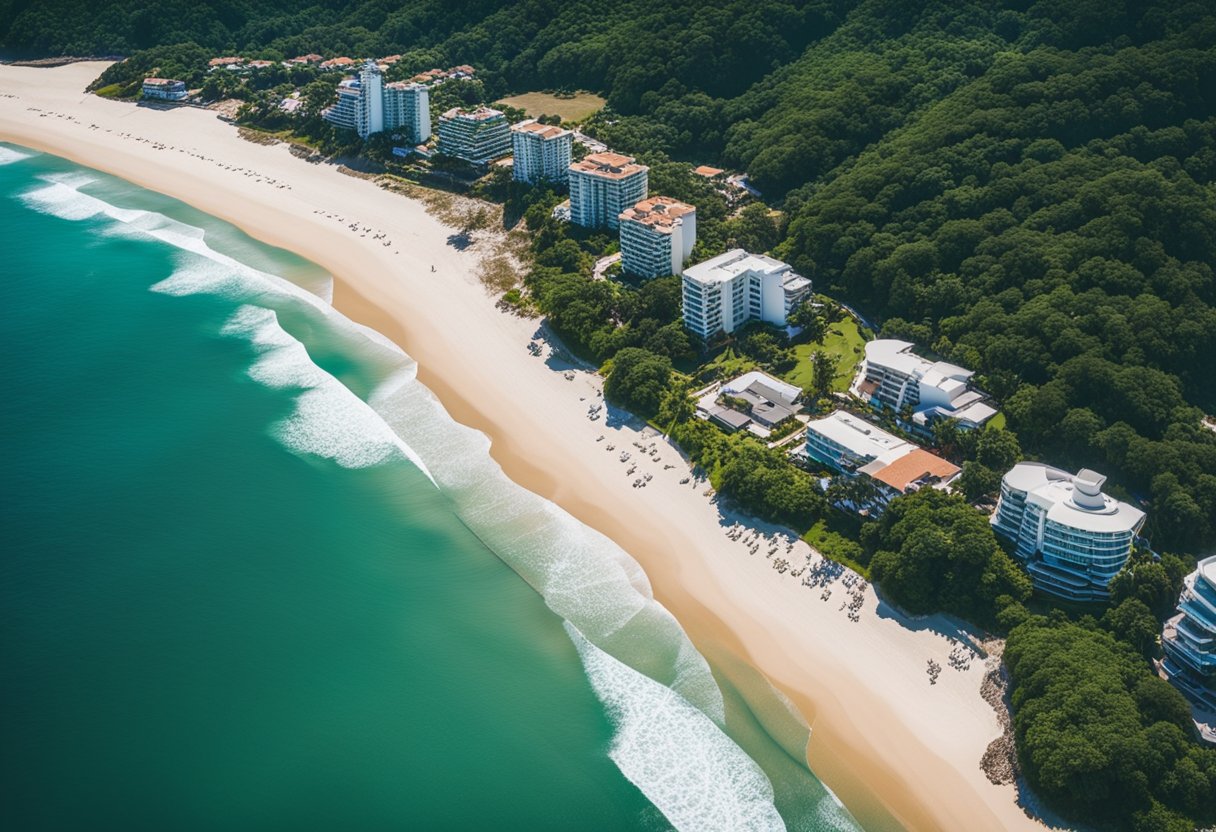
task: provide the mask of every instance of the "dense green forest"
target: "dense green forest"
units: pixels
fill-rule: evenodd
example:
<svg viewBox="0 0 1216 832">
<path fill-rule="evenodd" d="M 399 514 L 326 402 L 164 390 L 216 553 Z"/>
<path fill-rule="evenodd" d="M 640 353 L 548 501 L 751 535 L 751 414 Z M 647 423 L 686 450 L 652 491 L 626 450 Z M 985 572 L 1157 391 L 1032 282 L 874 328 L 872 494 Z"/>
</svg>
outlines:
<svg viewBox="0 0 1216 832">
<path fill-rule="evenodd" d="M 403 57 L 394 73 L 469 62 L 478 69 L 478 81 L 442 92 L 480 101 L 534 89 L 590 89 L 609 102 L 583 129 L 651 166 L 651 189 L 698 205 L 698 259 L 735 245 L 778 254 L 815 281 L 815 291 L 849 302 L 883 330 L 978 371 L 978 382 L 1000 400 L 1010 431 L 936 435 L 938 448 L 963 463 L 962 491 L 969 500 L 994 491 L 1002 471 L 1025 454 L 1068 468 L 1091 466 L 1106 473 L 1116 494 L 1146 504 L 1155 557 L 1140 550 L 1112 585 L 1112 604 L 1091 614 L 1037 616 L 1026 575 L 1003 550 L 983 517 L 960 498 L 927 491 L 896 499 L 879 522 L 865 523 L 854 553 L 891 601 L 913 612 L 948 611 L 1009 635 L 1006 658 L 1013 684 L 1014 724 L 1023 771 L 1040 794 L 1069 817 L 1136 832 L 1183 832 L 1216 821 L 1216 753 L 1191 741 L 1184 700 L 1152 673 L 1161 619 L 1172 610 L 1194 555 L 1216 544 L 1216 433 L 1201 421 L 1216 405 L 1216 9 L 1202 0 L 926 0 L 670 0 L 666 3 L 492 0 L 194 0 L 0 0 L 0 56 L 130 54 L 103 79 L 127 88 L 153 70 L 222 89 L 229 80 L 205 71 L 205 58 L 223 53 L 277 59 L 303 54 Z M 588 234 L 549 217 L 558 194 L 505 186 L 506 215 L 521 218 L 532 237 L 533 263 L 511 302 L 532 304 L 575 351 L 605 367 L 608 397 L 666 428 L 725 495 L 753 514 L 802 529 L 834 512 L 813 476 L 755 440 L 689 417 L 686 371 L 695 375 L 700 348 L 681 326 L 678 278 L 636 284 L 589 280 L 590 263 L 614 245 L 610 234 Z M 726 201 L 688 162 L 746 170 L 766 202 L 732 215 Z M 331 97 L 336 75 L 277 68 L 256 83 L 298 85 L 312 121 Z M 755 328 L 736 334 L 731 350 L 771 369 L 793 356 L 779 334 Z"/>
<path fill-rule="evenodd" d="M 980 381 L 1006 403 L 1011 425 L 1028 451 L 1063 465 L 1097 467 L 1151 507 L 1149 535 L 1159 547 L 1196 551 L 1216 540 L 1216 434 L 1200 425 L 1201 410 L 1216 409 L 1216 324 L 1216 14 L 1208 3 L 1117 0 L 895 3 L 888 0 L 745 0 L 594 3 L 577 0 L 446 1 L 406 0 L 136 2 L 132 0 L 0 0 L 0 51 L 7 55 L 136 53 L 127 74 L 161 68 L 202 81 L 201 57 L 216 52 L 284 59 L 297 54 L 404 55 L 403 69 L 473 63 L 487 98 L 535 88 L 586 88 L 605 93 L 610 105 L 586 129 L 657 167 L 684 158 L 743 168 L 786 217 L 771 248 L 816 281 L 817 290 L 848 299 L 892 335 L 905 336 L 980 372 Z M 704 214 L 723 213 L 707 194 L 689 194 Z"/>
</svg>

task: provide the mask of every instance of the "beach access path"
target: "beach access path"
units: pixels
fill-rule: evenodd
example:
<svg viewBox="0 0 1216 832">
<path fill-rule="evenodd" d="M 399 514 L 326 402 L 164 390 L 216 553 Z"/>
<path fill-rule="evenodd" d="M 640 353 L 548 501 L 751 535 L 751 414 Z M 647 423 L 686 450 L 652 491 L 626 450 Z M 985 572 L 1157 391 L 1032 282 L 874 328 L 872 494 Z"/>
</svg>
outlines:
<svg viewBox="0 0 1216 832">
<path fill-rule="evenodd" d="M 491 454 L 513 479 L 614 539 L 644 567 L 658 599 L 671 610 L 717 670 L 729 677 L 735 665 L 756 668 L 791 701 L 811 728 L 808 756 L 814 770 L 868 828 L 928 830 L 1020 830 L 1040 827 L 1016 805 L 1015 787 L 992 785 L 978 766 L 985 749 L 1002 732 L 996 714 L 980 696 L 984 662 L 976 660 L 960 671 L 948 665 L 954 628 L 942 617 L 907 621 L 865 589 L 856 622 L 838 608 L 845 589 L 837 588 L 829 601 L 724 534 L 728 522 L 703 488 L 678 482 L 689 473 L 673 450 L 658 445 L 663 464 L 644 462 L 653 477 L 644 489 L 635 487 L 618 455 L 642 435 L 621 420 L 588 419 L 588 405 L 597 401 L 598 379 L 586 372 L 564 373 L 527 350 L 539 323 L 502 313 L 475 276 L 479 254 L 447 244 L 453 231 L 428 214 L 422 204 L 325 165 L 295 159 L 286 145 L 258 145 L 239 138 L 236 128 L 197 108 L 157 109 L 97 98 L 82 91 L 106 64 L 78 63 L 52 69 L 0 66 L 0 139 L 57 154 L 174 197 L 237 225 L 262 241 L 297 252 L 335 274 L 334 304 L 349 317 L 389 336 L 419 362 L 419 377 L 457 420 L 484 432 L 492 442 Z M 934 686 L 925 675 L 930 659 L 946 667 Z"/>
</svg>

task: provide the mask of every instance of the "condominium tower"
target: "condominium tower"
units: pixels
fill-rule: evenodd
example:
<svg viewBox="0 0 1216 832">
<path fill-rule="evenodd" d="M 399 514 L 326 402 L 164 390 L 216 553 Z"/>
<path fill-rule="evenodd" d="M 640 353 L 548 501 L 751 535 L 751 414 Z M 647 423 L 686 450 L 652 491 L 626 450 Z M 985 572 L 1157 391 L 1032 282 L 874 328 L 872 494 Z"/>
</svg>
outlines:
<svg viewBox="0 0 1216 832">
<path fill-rule="evenodd" d="M 683 316 L 685 327 L 704 340 L 709 341 L 719 333 L 730 333 L 753 319 L 781 326 L 785 325 L 789 313 L 811 294 L 811 281 L 795 273 L 790 265 L 763 255 L 751 254 L 741 249 L 734 249 L 723 254 L 685 269 L 683 273 Z"/>
<path fill-rule="evenodd" d="M 620 246 L 623 270 L 630 275 L 645 278 L 679 274 L 691 254 L 696 238 L 696 208 L 669 197 L 655 196 L 642 201 L 620 214 Z"/>
<path fill-rule="evenodd" d="M 410 144 L 417 145 L 425 142 L 431 137 L 431 122 L 429 98 L 429 87 L 424 84 L 400 81 L 384 84 L 384 129 L 402 128 L 406 139 Z"/>
<path fill-rule="evenodd" d="M 513 178 L 518 181 L 533 184 L 543 181 L 564 185 L 568 180 L 568 171 L 571 163 L 573 139 L 572 131 L 529 119 L 511 126 L 513 157 Z"/>
<path fill-rule="evenodd" d="M 502 112 L 486 107 L 480 107 L 473 110 L 454 108 L 440 116 L 438 131 L 438 149 L 440 153 L 475 164 L 484 164 L 509 153 L 511 148 L 511 133 L 505 116 Z"/>
<path fill-rule="evenodd" d="M 583 227 L 618 229 L 621 213 L 646 198 L 648 193 L 648 167 L 636 163 L 633 157 L 609 152 L 591 154 L 569 167 L 569 185 L 572 222 Z"/>
<path fill-rule="evenodd" d="M 403 127 L 411 144 L 423 143 L 430 135 L 429 92 L 425 85 L 397 83 L 384 85 L 382 71 L 373 61 L 367 61 L 360 70 L 357 77 L 342 81 L 337 88 L 337 102 L 323 112 L 323 118 L 338 126 L 356 131 L 360 137 L 365 139 L 372 134 Z"/>
<path fill-rule="evenodd" d="M 1133 543 L 1146 518 L 1142 510 L 1102 493 L 1105 476 L 1084 468 L 1075 475 L 1037 462 L 1021 462 L 1004 475 L 997 509 L 991 520 L 994 529 L 1015 542 L 1015 554 L 1024 561 L 1036 587 L 1046 593 L 1072 600 L 1102 600 L 1109 596 L 1107 586 L 1128 560 Z"/>
<path fill-rule="evenodd" d="M 1204 739 L 1216 743 L 1216 555 L 1200 560 L 1196 570 L 1185 578 L 1178 604 L 1179 613 L 1166 622 L 1162 640 L 1165 653 L 1161 668 L 1164 674 L 1195 706 L 1196 722 Z"/>
</svg>

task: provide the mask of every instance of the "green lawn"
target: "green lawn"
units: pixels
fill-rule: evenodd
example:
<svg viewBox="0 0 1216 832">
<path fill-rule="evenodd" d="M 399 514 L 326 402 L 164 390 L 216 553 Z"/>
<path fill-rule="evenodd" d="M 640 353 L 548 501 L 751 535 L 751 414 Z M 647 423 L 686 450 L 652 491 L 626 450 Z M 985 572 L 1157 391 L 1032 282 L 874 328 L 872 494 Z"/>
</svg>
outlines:
<svg viewBox="0 0 1216 832">
<path fill-rule="evenodd" d="M 733 347 L 727 347 L 711 361 L 701 367 L 701 371 L 713 368 L 720 371 L 720 378 L 727 379 L 733 378 L 754 369 L 758 366 L 756 362 L 750 358 L 737 354 Z"/>
<path fill-rule="evenodd" d="M 810 356 L 814 351 L 823 350 L 836 359 L 837 370 L 832 390 L 839 392 L 847 391 L 857 367 L 864 355 L 863 347 L 866 340 L 854 318 L 848 317 L 832 326 L 822 344 L 800 344 L 795 347 L 797 362 L 796 366 L 782 378 L 787 381 L 804 389 L 809 388 L 811 384 L 811 367 Z"/>
<path fill-rule="evenodd" d="M 565 122 L 575 122 L 582 121 L 602 108 L 606 102 L 602 97 L 588 92 L 580 92 L 569 98 L 561 98 L 550 93 L 540 92 L 530 92 L 499 100 L 503 104 L 522 109 L 533 119 L 542 115 L 557 115 Z"/>
</svg>

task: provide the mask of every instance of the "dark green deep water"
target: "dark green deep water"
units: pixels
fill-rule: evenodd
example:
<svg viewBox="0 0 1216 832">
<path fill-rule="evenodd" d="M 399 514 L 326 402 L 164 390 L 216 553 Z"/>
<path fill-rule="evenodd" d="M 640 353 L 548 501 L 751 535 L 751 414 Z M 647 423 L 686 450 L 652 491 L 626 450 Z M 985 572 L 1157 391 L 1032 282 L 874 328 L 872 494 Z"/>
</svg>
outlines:
<svg viewBox="0 0 1216 832">
<path fill-rule="evenodd" d="M 649 680 L 590 646 L 583 658 L 555 609 L 578 594 L 547 579 L 553 540 L 532 529 L 550 520 L 546 506 L 515 510 L 511 492 L 488 492 L 477 437 L 449 430 L 416 383 L 382 403 L 409 450 L 364 403 L 393 371 L 408 375 L 409 361 L 374 344 L 363 353 L 310 303 L 239 277 L 242 268 L 275 274 L 322 293 L 328 281 L 314 266 L 179 203 L 58 159 L 0 146 L 0 348 L 3 352 L 0 433 L 2 548 L 0 565 L 0 828 L 11 830 L 198 830 L 561 829 L 772 828 L 779 824 L 767 778 L 714 724 L 669 691 L 678 638 L 662 620 L 630 615 L 630 626 L 653 626 L 658 658 L 644 658 L 634 639 L 594 638 L 603 612 L 575 622 L 594 642 L 648 674 Z M 786 777 L 775 800 L 791 829 L 855 828 L 807 772 L 805 793 L 791 799 Z M 681 768 L 720 806 L 692 824 L 654 806 L 673 770 Z M 632 766 L 609 754 L 620 733 L 660 738 L 669 755 Z M 530 548 L 545 553 L 524 581 Z M 416 450 L 442 488 L 409 459 Z"/>
</svg>

